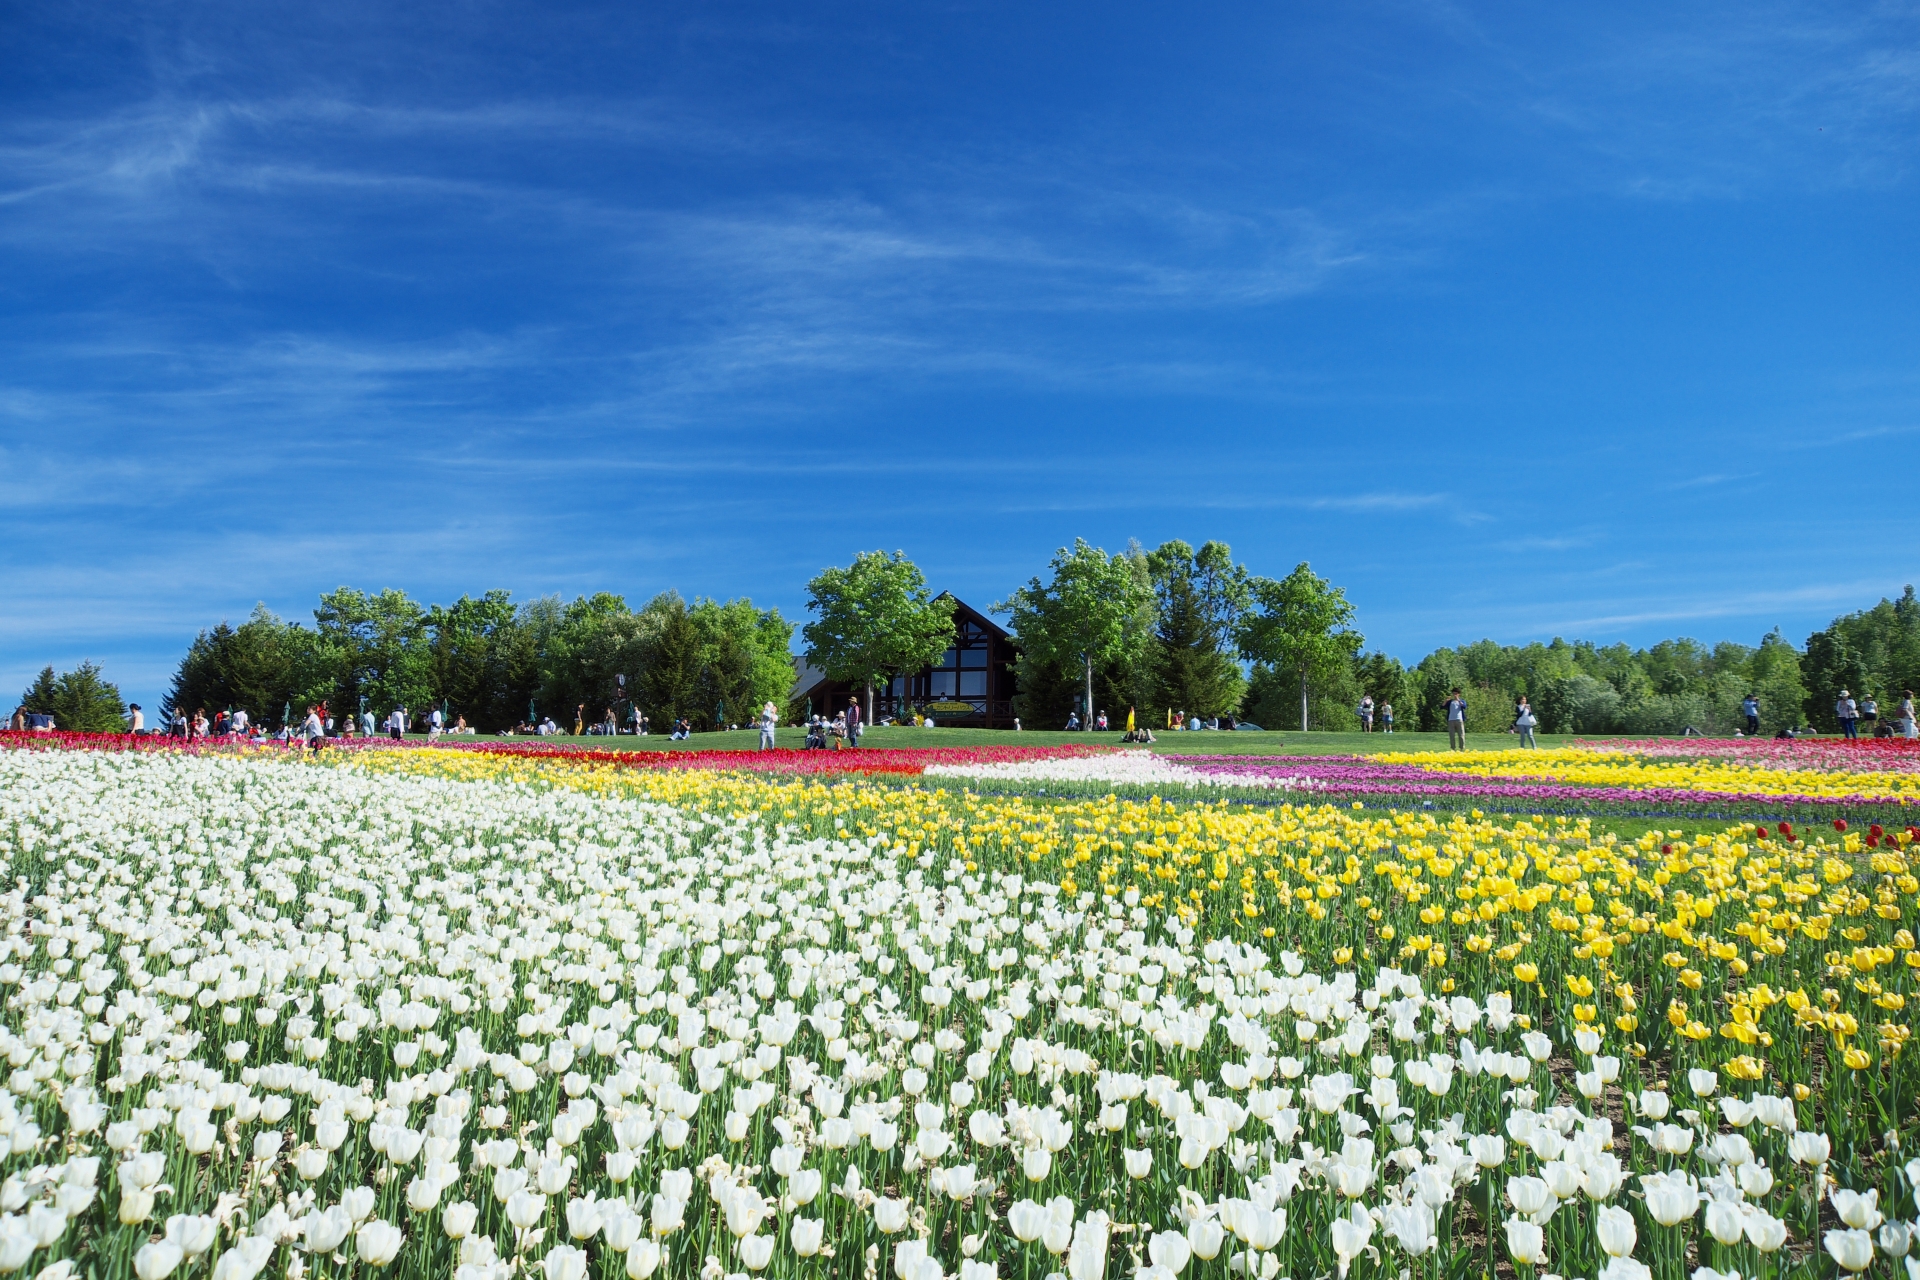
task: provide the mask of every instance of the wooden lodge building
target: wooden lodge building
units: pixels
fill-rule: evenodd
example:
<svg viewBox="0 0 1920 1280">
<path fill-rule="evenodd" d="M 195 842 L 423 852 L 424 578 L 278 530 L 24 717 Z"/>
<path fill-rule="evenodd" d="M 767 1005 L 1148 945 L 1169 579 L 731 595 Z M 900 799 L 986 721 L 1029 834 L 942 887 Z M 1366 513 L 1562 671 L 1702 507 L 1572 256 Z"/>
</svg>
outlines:
<svg viewBox="0 0 1920 1280">
<path fill-rule="evenodd" d="M 955 638 L 938 663 L 921 671 L 896 675 L 887 685 L 875 685 L 871 720 L 901 720 L 914 713 L 931 716 L 937 725 L 980 728 L 1012 728 L 1015 648 L 1007 632 L 984 615 L 954 597 Z M 827 679 L 823 673 L 801 664 L 789 702 L 799 710 L 830 717 L 845 712 L 852 698 L 865 696 L 862 689 Z"/>
</svg>

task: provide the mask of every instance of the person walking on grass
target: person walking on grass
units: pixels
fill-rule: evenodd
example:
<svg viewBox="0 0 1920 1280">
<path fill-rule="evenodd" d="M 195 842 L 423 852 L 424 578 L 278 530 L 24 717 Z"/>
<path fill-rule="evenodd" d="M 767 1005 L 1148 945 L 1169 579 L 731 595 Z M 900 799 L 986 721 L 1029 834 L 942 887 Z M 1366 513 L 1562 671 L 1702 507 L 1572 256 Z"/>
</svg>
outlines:
<svg viewBox="0 0 1920 1280">
<path fill-rule="evenodd" d="M 850 702 L 846 718 L 846 742 L 851 747 L 858 747 L 860 737 L 864 727 L 860 704 L 857 698 L 852 698 Z"/>
<path fill-rule="evenodd" d="M 1749 692 L 1742 701 L 1742 710 L 1746 723 L 1746 731 L 1748 736 L 1757 736 L 1760 731 L 1760 701 L 1755 693 Z"/>
<path fill-rule="evenodd" d="M 1524 695 L 1519 699 L 1515 723 L 1520 735 L 1520 746 L 1525 747 L 1538 747 L 1534 735 L 1534 730 L 1537 720 L 1527 699 Z"/>
<path fill-rule="evenodd" d="M 1901 731 L 1904 737 L 1910 740 L 1920 738 L 1920 723 L 1916 723 L 1916 711 L 1913 690 L 1904 690 L 1898 710 Z"/>
<path fill-rule="evenodd" d="M 1459 687 L 1451 689 L 1450 697 L 1444 706 L 1450 749 L 1466 750 L 1466 724 L 1467 704 Z"/>
<path fill-rule="evenodd" d="M 1375 714 L 1375 704 L 1370 694 L 1363 696 L 1358 705 L 1357 711 L 1363 733 L 1372 733 Z"/>
<path fill-rule="evenodd" d="M 1394 711 L 1391 703 L 1382 703 L 1380 711 L 1384 733 L 1390 735 L 1394 732 Z"/>
<path fill-rule="evenodd" d="M 775 736 L 777 724 L 777 709 L 771 700 L 764 704 L 759 717 L 759 728 L 760 732 L 759 749 L 764 750 L 774 749 L 776 745 Z"/>
<path fill-rule="evenodd" d="M 1851 740 L 1857 738 L 1858 709 L 1848 690 L 1842 688 L 1835 706 L 1835 713 L 1844 737 Z"/>
</svg>

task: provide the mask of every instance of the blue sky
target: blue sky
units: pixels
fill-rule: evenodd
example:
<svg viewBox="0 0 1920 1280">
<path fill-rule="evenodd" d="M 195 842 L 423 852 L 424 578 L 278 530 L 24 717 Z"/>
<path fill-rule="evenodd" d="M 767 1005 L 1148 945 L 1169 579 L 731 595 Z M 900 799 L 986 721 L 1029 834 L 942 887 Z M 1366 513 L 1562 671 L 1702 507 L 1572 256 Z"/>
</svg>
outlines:
<svg viewBox="0 0 1920 1280">
<path fill-rule="evenodd" d="M 1303 558 L 1348 588 L 1370 643 L 1406 658 L 1475 638 L 1794 638 L 1920 577 L 1914 493 L 1920 425 L 1920 11 L 1910 4 L 1161 6 L 100 4 L 16 2 L 0 22 L 0 649 L 0 689 L 90 656 L 150 707 L 195 630 L 264 603 L 292 618 L 343 582 L 445 602 L 464 592 L 746 595 L 798 615 L 809 575 L 864 548 L 906 549 L 937 584 L 983 606 L 1039 570 L 1062 543 L 1224 539 L 1253 570 L 1279 575 Z"/>
</svg>

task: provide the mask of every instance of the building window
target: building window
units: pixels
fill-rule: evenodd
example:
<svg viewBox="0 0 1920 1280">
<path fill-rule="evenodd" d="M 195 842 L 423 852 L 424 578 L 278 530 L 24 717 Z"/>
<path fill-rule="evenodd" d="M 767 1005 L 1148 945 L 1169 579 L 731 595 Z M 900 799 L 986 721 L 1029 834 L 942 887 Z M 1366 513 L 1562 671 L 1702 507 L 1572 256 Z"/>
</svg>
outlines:
<svg viewBox="0 0 1920 1280">
<path fill-rule="evenodd" d="M 929 676 L 929 693 L 933 698 L 953 697 L 956 692 L 956 682 L 958 673 L 950 670 L 935 670 Z"/>
<path fill-rule="evenodd" d="M 985 697 L 987 693 L 987 672 L 983 670 L 966 670 L 959 673 L 959 696 L 964 697 Z"/>
</svg>

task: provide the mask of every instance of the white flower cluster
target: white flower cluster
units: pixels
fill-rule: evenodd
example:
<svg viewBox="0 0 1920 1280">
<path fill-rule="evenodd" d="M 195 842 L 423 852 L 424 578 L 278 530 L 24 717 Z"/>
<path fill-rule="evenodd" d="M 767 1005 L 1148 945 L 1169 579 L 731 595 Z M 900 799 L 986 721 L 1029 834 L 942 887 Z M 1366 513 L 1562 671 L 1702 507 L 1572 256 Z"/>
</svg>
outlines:
<svg viewBox="0 0 1920 1280">
<path fill-rule="evenodd" d="M 1781 1156 L 1816 1170 L 1828 1157 L 1784 1098 L 1762 1095 L 1677 1112 L 1651 1087 L 1633 1095 L 1642 1127 L 1622 1136 L 1603 1111 L 1623 1069 L 1589 1029 L 1570 1048 L 1527 1026 L 1506 994 L 1436 994 L 1399 970 L 1317 972 L 1302 955 L 1196 936 L 1126 895 L 1078 894 L 865 840 L 809 840 L 753 822 L 528 785 L 366 775 L 355 768 L 232 758 L 0 752 L 0 850 L 16 888 L 0 899 L 0 989 L 4 991 L 0 1272 L 40 1261 L 49 1280 L 83 1257 L 159 1280 L 208 1259 L 213 1280 L 344 1265 L 493 1280 L 538 1267 L 547 1280 L 581 1280 L 602 1261 L 627 1276 L 783 1273 L 981 1279 L 1039 1265 L 1084 1280 L 1128 1270 L 1159 1280 L 1216 1259 L 1262 1280 L 1426 1257 L 1468 1206 L 1527 1265 L 1589 1261 L 1610 1280 L 1641 1280 L 1632 1181 L 1653 1224 L 1690 1223 L 1764 1256 L 1786 1241 L 1774 1171 Z M 1873 1204 L 1834 1198 L 1852 1233 L 1883 1225 Z M 1873 1253 L 1844 1231 L 1826 1239 L 1843 1267 Z"/>
<path fill-rule="evenodd" d="M 988 781 L 1021 782 L 1051 781 L 1069 783 L 1133 785 L 1166 789 L 1214 789 L 1225 786 L 1255 789 L 1309 791 L 1325 787 L 1313 778 L 1284 775 L 1217 773 L 1186 763 L 1176 763 L 1146 750 L 1122 750 L 1093 756 L 1050 758 L 1008 763 L 952 763 L 927 766 L 925 774 Z"/>
</svg>

